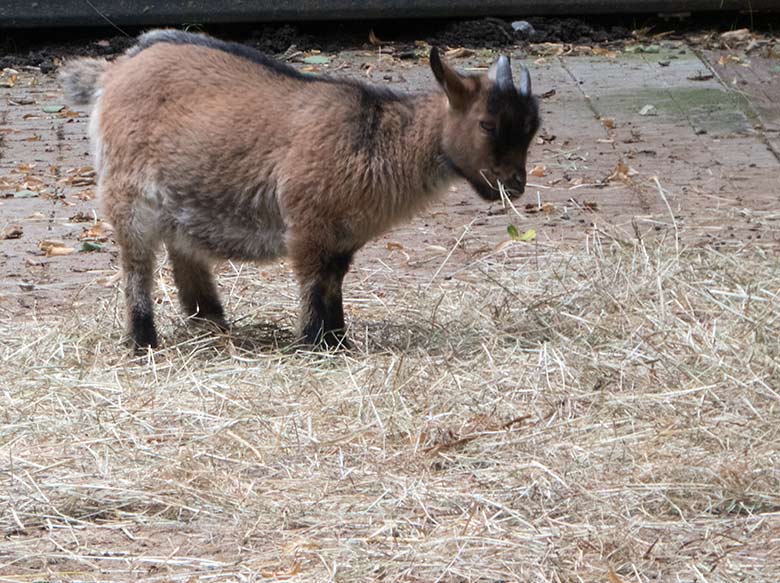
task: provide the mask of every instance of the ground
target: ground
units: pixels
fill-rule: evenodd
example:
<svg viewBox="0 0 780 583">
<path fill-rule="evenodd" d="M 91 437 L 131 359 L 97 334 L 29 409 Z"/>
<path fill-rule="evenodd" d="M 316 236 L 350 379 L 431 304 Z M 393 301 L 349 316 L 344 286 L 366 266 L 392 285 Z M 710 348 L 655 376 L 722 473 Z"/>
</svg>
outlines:
<svg viewBox="0 0 780 583">
<path fill-rule="evenodd" d="M 530 67 L 544 122 L 530 156 L 531 185 L 515 208 L 486 204 L 460 182 L 433 208 L 364 249 L 346 283 L 347 314 L 357 346 L 353 353 L 319 354 L 286 352 L 296 314 L 297 289 L 284 263 L 263 266 L 223 265 L 219 282 L 234 329 L 225 337 L 188 326 L 178 313 L 169 269 L 160 263 L 158 299 L 162 349 L 137 359 L 121 344 L 122 320 L 116 246 L 95 202 L 85 111 L 66 108 L 55 75 L 30 66 L 4 70 L 0 82 L 0 254 L 1 416 L 0 581 L 253 581 L 273 578 L 294 581 L 446 581 L 767 582 L 780 574 L 780 369 L 778 362 L 780 195 L 780 43 L 762 35 L 738 32 L 677 36 L 640 33 L 623 42 L 598 45 L 542 43 L 450 51 L 450 60 L 463 70 L 483 70 L 502 50 Z M 404 47 L 376 39 L 362 48 L 287 56 L 299 67 L 412 90 L 432 89 L 423 43 Z M 514 225 L 524 241 L 510 241 L 507 226 Z"/>
</svg>

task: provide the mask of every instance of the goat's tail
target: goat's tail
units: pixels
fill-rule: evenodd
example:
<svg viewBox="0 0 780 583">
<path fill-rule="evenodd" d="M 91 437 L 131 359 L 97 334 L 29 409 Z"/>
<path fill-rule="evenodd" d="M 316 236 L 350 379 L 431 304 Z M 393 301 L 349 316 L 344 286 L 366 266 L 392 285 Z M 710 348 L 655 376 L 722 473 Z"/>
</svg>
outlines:
<svg viewBox="0 0 780 583">
<path fill-rule="evenodd" d="M 59 76 L 64 88 L 67 100 L 74 105 L 89 105 L 96 99 L 101 77 L 108 63 L 105 59 L 87 58 L 80 58 L 66 63 L 60 70 Z"/>
</svg>

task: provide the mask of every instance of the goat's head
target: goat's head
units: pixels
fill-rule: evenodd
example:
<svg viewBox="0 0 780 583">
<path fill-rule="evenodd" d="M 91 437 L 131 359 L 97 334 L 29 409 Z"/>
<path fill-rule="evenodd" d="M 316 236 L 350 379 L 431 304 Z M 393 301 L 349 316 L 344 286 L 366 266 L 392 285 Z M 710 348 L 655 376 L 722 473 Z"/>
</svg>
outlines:
<svg viewBox="0 0 780 583">
<path fill-rule="evenodd" d="M 537 100 L 532 96 L 530 72 L 523 66 L 518 83 L 514 83 L 508 57 L 502 55 L 484 76 L 463 76 L 442 61 L 434 47 L 430 54 L 430 65 L 436 79 L 443 89 L 450 104 L 443 130 L 443 148 L 456 172 L 466 179 L 485 200 L 501 199 L 500 184 L 509 196 L 522 194 L 525 188 L 527 151 L 540 123 Z"/>
</svg>

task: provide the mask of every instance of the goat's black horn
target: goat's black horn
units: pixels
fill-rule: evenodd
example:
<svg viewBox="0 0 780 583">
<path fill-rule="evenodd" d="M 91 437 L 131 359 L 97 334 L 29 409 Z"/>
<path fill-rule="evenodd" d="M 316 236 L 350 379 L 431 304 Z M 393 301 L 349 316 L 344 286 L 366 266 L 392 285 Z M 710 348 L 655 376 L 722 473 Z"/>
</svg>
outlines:
<svg viewBox="0 0 780 583">
<path fill-rule="evenodd" d="M 531 80 L 530 73 L 527 67 L 523 66 L 522 65 L 520 78 L 518 86 L 518 91 L 520 95 L 527 96 L 531 96 Z"/>
<path fill-rule="evenodd" d="M 504 89 L 513 87 L 512 73 L 509 58 L 503 55 L 502 55 L 490 70 L 489 75 L 494 81 L 498 87 Z"/>
</svg>

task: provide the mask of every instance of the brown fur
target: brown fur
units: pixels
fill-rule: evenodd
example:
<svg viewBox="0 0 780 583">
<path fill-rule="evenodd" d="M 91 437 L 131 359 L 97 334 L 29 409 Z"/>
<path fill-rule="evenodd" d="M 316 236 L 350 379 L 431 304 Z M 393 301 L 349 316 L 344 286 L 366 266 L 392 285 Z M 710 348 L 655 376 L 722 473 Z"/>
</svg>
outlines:
<svg viewBox="0 0 780 583">
<path fill-rule="evenodd" d="M 151 296 L 154 256 L 161 241 L 168 247 L 183 308 L 189 314 L 226 326 L 209 265 L 220 258 L 263 261 L 288 255 L 301 288 L 300 336 L 307 342 L 342 343 L 344 326 L 341 286 L 353 254 L 365 244 L 430 203 L 458 173 L 466 177 L 486 199 L 497 197 L 481 178 L 480 172 L 512 186 L 525 162 L 526 141 L 498 161 L 478 123 L 487 117 L 491 81 L 486 77 L 463 77 L 432 56 L 432 65 L 446 93 L 394 95 L 349 81 L 309 80 L 217 48 L 190 43 L 184 42 L 148 42 L 103 68 L 102 75 L 78 61 L 65 69 L 66 80 L 80 72 L 88 81 L 67 87 L 74 97 L 87 95 L 89 79 L 98 85 L 92 123 L 99 191 L 106 216 L 114 224 L 121 249 L 131 335 L 137 346 L 156 346 Z"/>
</svg>

